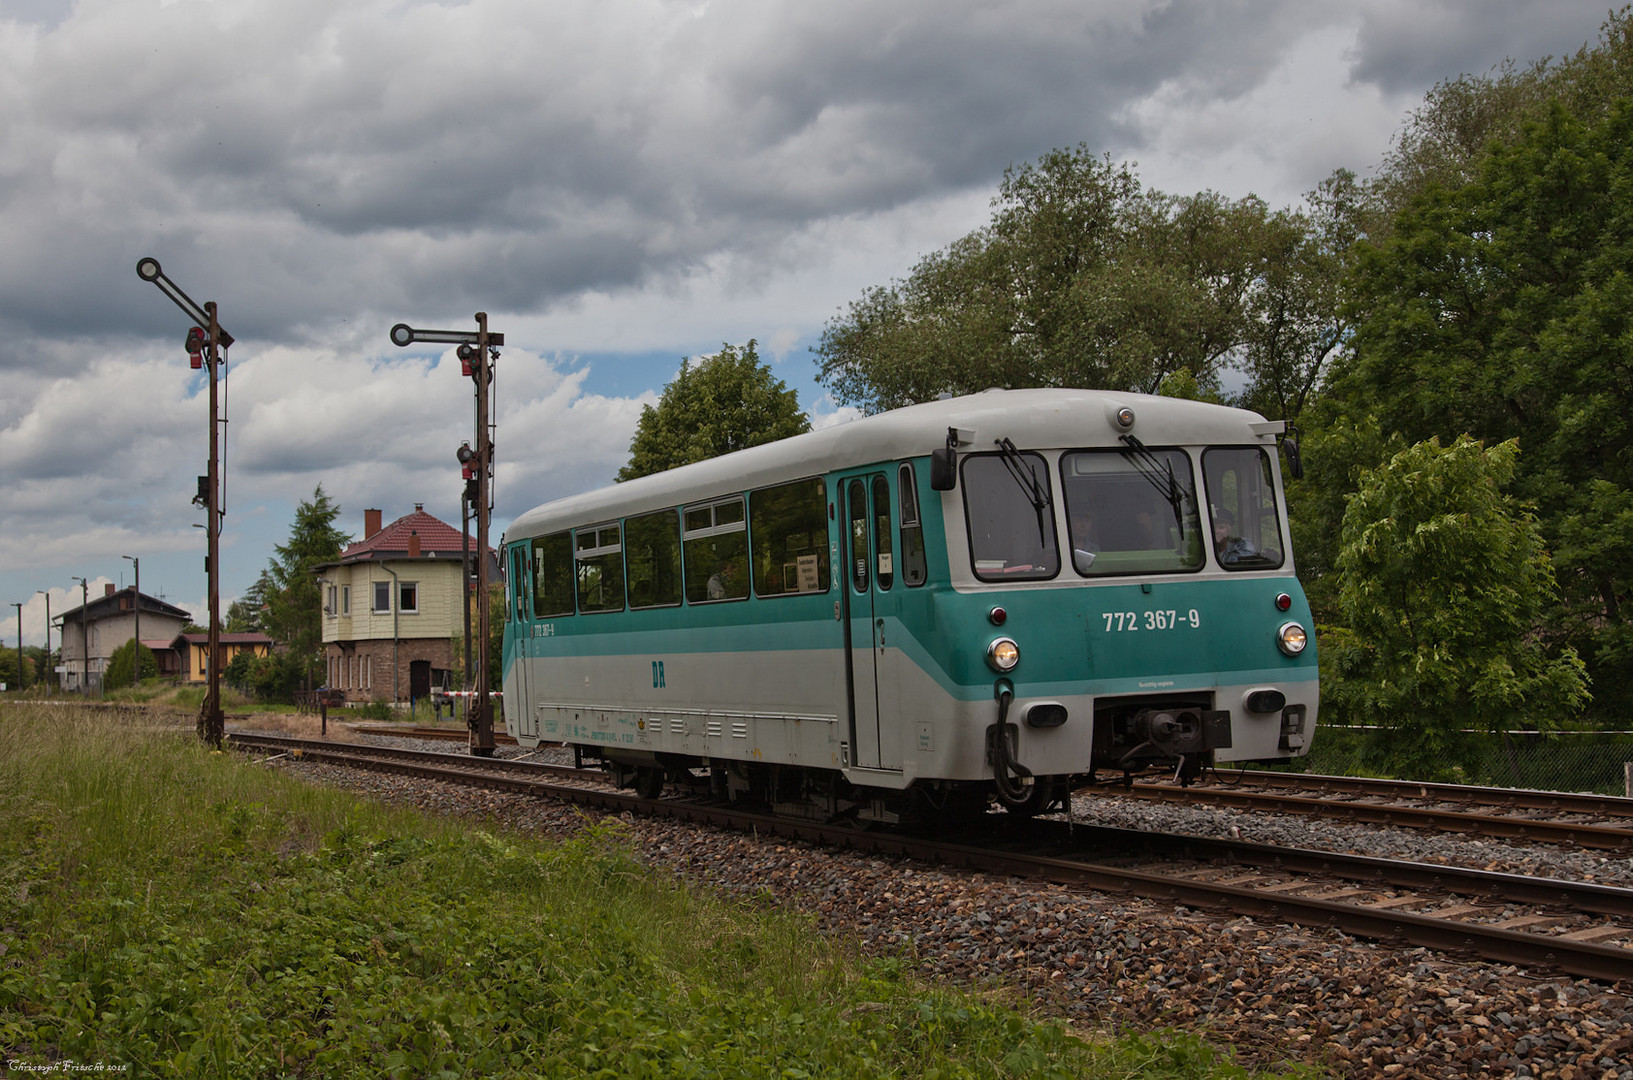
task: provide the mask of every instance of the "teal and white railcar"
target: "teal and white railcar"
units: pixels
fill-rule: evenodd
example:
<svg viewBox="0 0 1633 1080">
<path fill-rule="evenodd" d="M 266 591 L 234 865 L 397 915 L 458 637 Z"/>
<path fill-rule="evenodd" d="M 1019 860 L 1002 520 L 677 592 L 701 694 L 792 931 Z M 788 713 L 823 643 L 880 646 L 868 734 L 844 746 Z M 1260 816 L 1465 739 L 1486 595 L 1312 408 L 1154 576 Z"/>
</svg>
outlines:
<svg viewBox="0 0 1633 1080">
<path fill-rule="evenodd" d="M 523 746 L 565 741 L 647 795 L 678 782 L 816 817 L 898 821 L 933 809 L 982 807 L 993 796 L 1021 813 L 1046 809 L 1074 784 L 1158 767 L 1189 777 L 1209 762 L 1283 760 L 1305 754 L 1317 714 L 1318 681 L 1310 612 L 1293 572 L 1277 446 L 1283 424 L 1237 409 L 1183 400 L 1076 390 L 997 391 L 909 407 L 545 504 L 516 518 L 503 541 L 511 592 L 502 653 L 505 725 Z"/>
</svg>

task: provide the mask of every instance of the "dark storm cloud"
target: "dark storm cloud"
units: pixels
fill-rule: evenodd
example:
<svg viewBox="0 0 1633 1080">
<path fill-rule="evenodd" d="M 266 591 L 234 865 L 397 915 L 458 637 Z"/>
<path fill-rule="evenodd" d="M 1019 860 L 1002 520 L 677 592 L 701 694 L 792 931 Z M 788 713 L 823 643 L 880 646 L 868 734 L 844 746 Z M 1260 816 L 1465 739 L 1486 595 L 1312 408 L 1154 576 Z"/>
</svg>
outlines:
<svg viewBox="0 0 1633 1080">
<path fill-rule="evenodd" d="M 25 77 L 7 87 L 21 131 L 41 142 L 20 157 L 4 231 L 14 270 L 0 273 L 0 316 L 39 335 L 70 320 L 84 334 L 124 327 L 153 333 L 170 315 L 133 285 L 130 267 L 138 255 L 156 254 L 196 298 L 219 298 L 236 334 L 287 341 L 342 314 L 416 307 L 467 308 L 475 297 L 534 312 L 586 290 L 628 287 L 689 268 L 720 249 L 765 249 L 813 218 L 875 211 L 994 181 L 1001 170 L 1059 145 L 1113 143 L 1117 107 L 1175 76 L 1226 93 L 1271 60 L 1279 45 L 1255 28 L 1301 18 L 1291 0 L 1223 5 L 946 4 L 700 5 L 694 19 L 672 5 L 376 5 L 179 3 L 135 17 L 119 6 L 77 16 L 35 40 Z M 0 348 L 0 365 L 21 363 L 15 350 Z"/>
<path fill-rule="evenodd" d="M 1463 74 L 1483 75 L 1510 58 L 1522 68 L 1545 57 L 1562 58 L 1597 40 L 1597 28 L 1611 11 L 1605 0 L 1483 0 L 1477 4 L 1450 0 L 1391 0 L 1366 6 L 1361 19 L 1352 74 L 1358 80 L 1374 83 L 1389 92 L 1415 92 Z"/>
</svg>

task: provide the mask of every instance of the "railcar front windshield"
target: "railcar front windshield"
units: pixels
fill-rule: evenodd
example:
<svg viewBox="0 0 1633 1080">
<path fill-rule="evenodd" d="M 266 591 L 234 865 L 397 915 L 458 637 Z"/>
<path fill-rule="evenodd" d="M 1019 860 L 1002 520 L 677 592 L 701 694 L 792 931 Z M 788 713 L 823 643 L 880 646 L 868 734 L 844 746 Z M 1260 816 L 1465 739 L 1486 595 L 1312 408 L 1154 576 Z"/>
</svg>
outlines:
<svg viewBox="0 0 1633 1080">
<path fill-rule="evenodd" d="M 976 578 L 987 581 L 1037 580 L 1055 577 L 1060 567 L 1053 517 L 1049 502 L 1050 481 L 1048 465 L 1037 453 L 1015 454 L 1014 469 L 998 454 L 969 455 L 963 462 L 963 486 L 971 555 Z M 1023 487 L 1028 476 L 1031 483 Z"/>
<path fill-rule="evenodd" d="M 1195 483 L 1190 459 L 1183 451 L 1136 446 L 1123 450 L 1092 450 L 1064 453 L 1060 464 L 1074 568 L 1086 577 L 1136 573 L 1180 573 L 1201 570 L 1205 559 Z"/>
</svg>

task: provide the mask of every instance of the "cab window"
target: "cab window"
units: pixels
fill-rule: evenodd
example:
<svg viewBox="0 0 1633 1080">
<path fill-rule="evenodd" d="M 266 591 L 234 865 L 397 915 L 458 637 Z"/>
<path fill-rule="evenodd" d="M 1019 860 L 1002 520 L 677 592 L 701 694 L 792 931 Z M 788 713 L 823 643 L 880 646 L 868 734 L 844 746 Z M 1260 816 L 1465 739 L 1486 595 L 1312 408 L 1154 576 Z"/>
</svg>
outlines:
<svg viewBox="0 0 1633 1080">
<path fill-rule="evenodd" d="M 1191 572 L 1203 567 L 1204 554 L 1191 459 L 1184 451 L 1141 446 L 1120 450 L 1088 450 L 1062 454 L 1061 466 L 1073 567 L 1083 576 Z"/>
<path fill-rule="evenodd" d="M 1037 580 L 1055 577 L 1059 569 L 1059 557 L 1052 511 L 1048 503 L 1051 479 L 1045 459 L 1034 453 L 1016 453 L 1019 478 L 1003 456 L 996 454 L 969 455 L 962 464 L 962 483 L 974 576 L 985 581 Z"/>
<path fill-rule="evenodd" d="M 1269 455 L 1260 447 L 1212 447 L 1203 452 L 1203 465 L 1215 561 L 1224 569 L 1234 571 L 1279 568 L 1283 563 L 1284 545 L 1275 494 L 1274 476 Z"/>
</svg>

